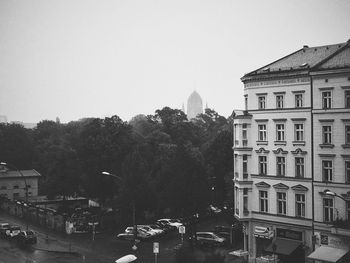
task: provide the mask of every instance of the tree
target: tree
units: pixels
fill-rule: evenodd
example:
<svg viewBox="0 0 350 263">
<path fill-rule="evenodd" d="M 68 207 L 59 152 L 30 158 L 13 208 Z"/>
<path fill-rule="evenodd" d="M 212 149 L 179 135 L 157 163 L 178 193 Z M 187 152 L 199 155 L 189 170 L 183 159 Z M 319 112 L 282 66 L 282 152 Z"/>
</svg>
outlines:
<svg viewBox="0 0 350 263">
<path fill-rule="evenodd" d="M 33 143 L 31 134 L 31 130 L 25 129 L 21 124 L 6 124 L 0 123 L 0 161 L 15 165 L 19 169 L 32 169 L 33 157 Z"/>
</svg>

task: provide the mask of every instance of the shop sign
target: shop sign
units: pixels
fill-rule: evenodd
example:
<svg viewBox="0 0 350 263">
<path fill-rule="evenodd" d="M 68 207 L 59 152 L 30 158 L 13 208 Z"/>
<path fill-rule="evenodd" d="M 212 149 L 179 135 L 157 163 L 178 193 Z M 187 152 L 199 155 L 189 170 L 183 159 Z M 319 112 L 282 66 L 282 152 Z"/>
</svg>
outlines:
<svg viewBox="0 0 350 263">
<path fill-rule="evenodd" d="M 302 232 L 298 231 L 291 230 L 285 229 L 277 228 L 277 232 L 276 233 L 277 237 L 279 237 L 293 240 L 302 241 Z"/>
<path fill-rule="evenodd" d="M 274 231 L 269 229 L 268 227 L 255 226 L 254 231 L 254 236 L 256 237 L 268 239 L 272 239 L 274 235 Z"/>
</svg>

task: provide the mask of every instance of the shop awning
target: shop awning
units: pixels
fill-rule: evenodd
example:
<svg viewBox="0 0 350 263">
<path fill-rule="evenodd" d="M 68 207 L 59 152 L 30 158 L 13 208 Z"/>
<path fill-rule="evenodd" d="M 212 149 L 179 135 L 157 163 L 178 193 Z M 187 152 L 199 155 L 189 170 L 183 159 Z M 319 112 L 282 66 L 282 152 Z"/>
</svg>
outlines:
<svg viewBox="0 0 350 263">
<path fill-rule="evenodd" d="M 348 249 L 336 248 L 326 246 L 322 246 L 318 248 L 307 257 L 311 259 L 317 260 L 335 263 L 339 260 L 349 251 Z"/>
<path fill-rule="evenodd" d="M 267 248 L 266 251 L 282 255 L 289 255 L 293 253 L 298 247 L 302 245 L 302 243 L 297 241 L 284 239 L 278 238 L 276 238 L 275 243 L 276 247 L 276 251 L 273 251 L 273 246 L 272 242 Z"/>
</svg>

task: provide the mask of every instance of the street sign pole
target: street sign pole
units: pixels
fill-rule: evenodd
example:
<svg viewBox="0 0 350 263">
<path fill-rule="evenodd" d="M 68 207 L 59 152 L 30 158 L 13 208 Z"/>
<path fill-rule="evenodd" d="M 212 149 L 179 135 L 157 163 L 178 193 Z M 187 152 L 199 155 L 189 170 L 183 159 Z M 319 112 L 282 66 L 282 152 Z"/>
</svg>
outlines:
<svg viewBox="0 0 350 263">
<path fill-rule="evenodd" d="M 155 255 L 155 263 L 157 263 L 157 256 L 159 252 L 159 243 L 158 242 L 154 242 L 153 245 L 153 252 Z"/>
<path fill-rule="evenodd" d="M 185 231 L 185 226 L 180 226 L 179 228 L 179 232 L 181 235 L 181 242 L 183 245 L 184 240 L 184 236 L 186 229 Z"/>
</svg>

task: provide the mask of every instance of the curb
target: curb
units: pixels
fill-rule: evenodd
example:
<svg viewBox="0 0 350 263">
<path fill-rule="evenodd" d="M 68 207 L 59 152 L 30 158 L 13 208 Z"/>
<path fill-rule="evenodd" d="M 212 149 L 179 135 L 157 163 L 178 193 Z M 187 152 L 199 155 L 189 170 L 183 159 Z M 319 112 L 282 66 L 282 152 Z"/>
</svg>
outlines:
<svg viewBox="0 0 350 263">
<path fill-rule="evenodd" d="M 81 255 L 80 253 L 76 251 L 60 250 L 56 250 L 41 248 L 43 247 L 32 246 L 35 250 L 39 250 L 49 252 L 55 253 L 68 254 L 77 255 Z"/>
</svg>

